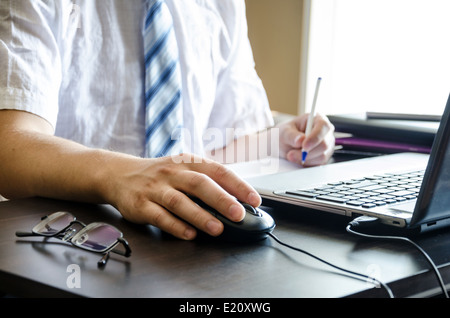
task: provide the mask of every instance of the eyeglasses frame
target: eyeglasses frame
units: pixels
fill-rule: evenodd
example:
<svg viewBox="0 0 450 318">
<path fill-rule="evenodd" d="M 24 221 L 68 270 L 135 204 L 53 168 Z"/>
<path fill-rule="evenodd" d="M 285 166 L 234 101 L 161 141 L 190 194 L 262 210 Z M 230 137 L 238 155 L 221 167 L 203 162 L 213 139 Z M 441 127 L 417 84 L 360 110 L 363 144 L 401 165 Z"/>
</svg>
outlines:
<svg viewBox="0 0 450 318">
<path fill-rule="evenodd" d="M 39 233 L 33 231 L 29 232 L 17 231 L 15 233 L 17 237 L 25 237 L 36 236 L 48 238 L 56 238 L 61 240 L 65 242 L 70 242 L 73 246 L 89 251 L 96 253 L 102 253 L 103 255 L 101 259 L 97 263 L 99 267 L 104 267 L 108 260 L 111 252 L 127 257 L 130 257 L 131 253 L 131 249 L 127 241 L 123 236 L 122 232 L 113 226 L 109 224 L 101 222 L 97 222 L 86 224 L 78 220 L 69 212 L 62 212 L 66 213 L 72 216 L 73 220 L 65 227 L 59 231 L 52 234 L 47 235 Z M 73 237 L 82 230 L 92 224 L 102 224 L 110 226 L 116 229 L 120 233 L 120 237 L 106 249 L 99 251 L 95 250 L 75 244 L 72 240 Z M 125 251 L 115 250 L 115 248 L 120 244 L 124 245 Z M 71 227 L 76 224 L 81 225 L 81 229 L 78 231 Z M 59 212 L 55 212 L 53 213 L 42 217 L 41 220 L 42 221 L 54 214 Z"/>
</svg>

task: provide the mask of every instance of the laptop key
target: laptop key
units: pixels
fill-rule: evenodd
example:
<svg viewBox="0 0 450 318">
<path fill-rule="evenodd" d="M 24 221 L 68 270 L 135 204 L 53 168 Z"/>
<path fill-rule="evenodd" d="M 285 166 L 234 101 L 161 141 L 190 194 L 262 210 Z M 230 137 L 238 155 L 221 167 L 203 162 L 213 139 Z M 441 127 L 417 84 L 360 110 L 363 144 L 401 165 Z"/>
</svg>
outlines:
<svg viewBox="0 0 450 318">
<path fill-rule="evenodd" d="M 346 194 L 342 194 L 339 192 L 335 193 L 321 193 L 323 194 L 334 197 L 344 197 L 345 195 Z"/>
<path fill-rule="evenodd" d="M 367 176 L 369 177 L 365 177 L 365 179 L 370 180 L 378 180 L 382 178 L 383 177 L 377 176 Z"/>
<path fill-rule="evenodd" d="M 405 189 L 403 188 L 402 188 L 395 186 L 391 186 L 390 185 L 389 190 L 396 191 L 401 191 Z"/>
<path fill-rule="evenodd" d="M 325 195 L 331 193 L 327 191 L 315 191 L 312 193 L 319 195 Z"/>
<path fill-rule="evenodd" d="M 321 187 L 317 187 L 312 190 L 321 191 L 325 191 L 332 190 L 333 188 L 333 186 L 319 186 Z"/>
<path fill-rule="evenodd" d="M 355 200 L 351 200 L 353 201 L 347 201 L 346 203 L 347 205 L 356 206 L 360 206 L 364 204 L 366 202 Z"/>
<path fill-rule="evenodd" d="M 357 196 L 344 196 L 343 199 L 345 199 L 349 201 L 361 201 L 359 197 Z"/>
<path fill-rule="evenodd" d="M 396 190 L 392 190 L 388 188 L 381 188 L 379 189 L 373 190 L 373 192 L 375 192 L 379 194 L 384 194 L 389 193 L 394 191 Z"/>
<path fill-rule="evenodd" d="M 349 200 L 344 198 L 329 196 L 325 195 L 321 195 L 321 196 L 316 197 L 316 199 L 339 203 L 344 203 Z"/>
<path fill-rule="evenodd" d="M 397 196 L 402 196 L 413 195 L 414 193 L 410 191 L 402 190 L 398 190 L 400 191 L 391 192 L 390 194 L 399 197 Z"/>
<path fill-rule="evenodd" d="M 373 185 L 368 185 L 360 187 L 357 188 L 360 189 L 367 191 L 372 191 L 379 190 L 385 188 L 385 186 L 377 184 L 371 184 Z"/>
<path fill-rule="evenodd" d="M 293 190 L 291 191 L 286 191 L 286 194 L 294 195 L 309 198 L 314 198 L 319 195 L 313 192 L 301 191 Z"/>
<path fill-rule="evenodd" d="M 367 180 L 368 181 L 363 181 L 358 183 L 349 185 L 345 185 L 346 188 L 356 189 L 360 189 L 369 186 L 377 185 L 378 184 L 371 181 Z"/>
</svg>

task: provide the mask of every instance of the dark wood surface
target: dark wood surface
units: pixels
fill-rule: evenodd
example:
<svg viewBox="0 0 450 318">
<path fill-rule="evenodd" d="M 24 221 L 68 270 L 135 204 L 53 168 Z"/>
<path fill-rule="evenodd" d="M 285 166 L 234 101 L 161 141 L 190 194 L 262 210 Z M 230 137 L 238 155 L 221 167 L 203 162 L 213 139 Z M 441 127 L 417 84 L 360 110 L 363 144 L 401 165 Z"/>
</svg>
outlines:
<svg viewBox="0 0 450 318">
<path fill-rule="evenodd" d="M 208 238 L 200 238 L 189 242 L 178 240 L 149 225 L 137 225 L 125 221 L 115 209 L 106 205 L 93 205 L 35 198 L 0 202 L 0 290 L 4 293 L 17 296 L 131 297 L 190 298 L 288 298 L 313 297 L 387 297 L 386 290 L 374 287 L 370 283 L 353 278 L 298 252 L 289 249 L 268 238 L 261 242 L 249 244 L 228 243 Z M 405 243 L 369 240 L 350 235 L 345 230 L 348 218 L 280 205 L 266 209 L 274 218 L 277 224 L 274 233 L 281 240 L 311 253 L 341 267 L 365 274 L 372 274 L 390 285 L 396 297 L 424 296 L 434 296 L 440 293 L 439 286 L 425 259 L 413 248 Z M 14 235 L 17 230 L 29 231 L 41 216 L 60 210 L 70 211 L 80 220 L 86 223 L 98 221 L 107 222 L 122 230 L 132 249 L 132 256 L 128 258 L 113 254 L 106 267 L 102 270 L 97 267 L 98 255 L 65 244 L 53 239 L 46 241 L 39 237 L 19 238 Z M 450 230 L 444 230 L 415 239 L 440 266 L 444 281 L 450 281 Z M 66 270 L 71 263 L 80 266 L 80 288 L 69 288 L 67 281 L 71 273 Z"/>
</svg>

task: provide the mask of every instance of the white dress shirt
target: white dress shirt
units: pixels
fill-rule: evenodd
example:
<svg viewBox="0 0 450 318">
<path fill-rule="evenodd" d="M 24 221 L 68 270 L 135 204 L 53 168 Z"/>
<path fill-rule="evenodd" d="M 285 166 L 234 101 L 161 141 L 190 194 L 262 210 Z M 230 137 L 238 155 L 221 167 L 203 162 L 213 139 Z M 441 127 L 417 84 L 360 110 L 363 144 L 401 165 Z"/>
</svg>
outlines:
<svg viewBox="0 0 450 318">
<path fill-rule="evenodd" d="M 46 0 L 1 0 L 0 5 L 0 104 L 0 109 L 15 109 L 31 112 L 44 118 L 53 126 L 57 135 L 91 147 L 108 149 L 142 156 L 144 147 L 143 64 L 142 26 L 145 13 L 143 0 Z M 186 142 L 186 151 L 201 154 L 208 148 L 221 147 L 240 135 L 255 132 L 273 124 L 266 95 L 262 84 L 255 70 L 251 48 L 248 40 L 244 0 L 166 0 L 173 17 L 180 58 L 183 84 L 182 91 L 184 125 L 190 135 Z"/>
</svg>

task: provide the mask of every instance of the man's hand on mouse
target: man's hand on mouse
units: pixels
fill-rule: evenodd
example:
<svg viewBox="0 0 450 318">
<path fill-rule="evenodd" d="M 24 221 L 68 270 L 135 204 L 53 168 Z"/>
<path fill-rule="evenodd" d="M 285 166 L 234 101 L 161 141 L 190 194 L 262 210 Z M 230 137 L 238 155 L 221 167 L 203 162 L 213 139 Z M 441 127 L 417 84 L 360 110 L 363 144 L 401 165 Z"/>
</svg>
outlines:
<svg viewBox="0 0 450 318">
<path fill-rule="evenodd" d="M 124 156 L 123 161 L 114 160 L 108 172 L 112 175 L 106 179 L 111 181 L 105 183 L 104 196 L 108 203 L 112 203 L 122 214 L 127 219 L 134 222 L 151 224 L 179 238 L 190 240 L 196 237 L 197 229 L 216 237 L 223 232 L 223 224 L 213 216 L 191 200 L 189 196 L 196 197 L 232 221 L 241 221 L 245 214 L 244 207 L 235 200 L 251 204 L 256 207 L 261 204 L 261 198 L 254 189 L 225 166 L 218 162 L 189 154 L 184 154 L 179 156 L 153 159 L 146 159 Z M 310 136 L 305 136 L 304 132 L 309 114 L 305 114 L 274 128 L 279 130 L 280 156 L 297 163 L 301 163 L 301 153 L 303 149 L 308 151 L 306 166 L 325 164 L 332 155 L 334 146 L 334 127 L 325 116 L 316 115 Z M 226 152 L 217 151 L 215 158 L 222 158 Z"/>
<path fill-rule="evenodd" d="M 214 236 L 220 235 L 223 230 L 222 223 L 191 200 L 188 195 L 196 197 L 215 209 L 223 215 L 233 221 L 241 221 L 245 214 L 244 208 L 236 199 L 250 204 L 256 207 L 261 204 L 261 199 L 258 193 L 248 184 L 223 165 L 213 161 L 188 154 L 184 154 L 176 158 L 168 157 L 153 159 L 146 159 L 126 157 L 119 165 L 110 170 L 115 175 L 107 179 L 111 181 L 104 185 L 109 188 L 103 192 L 108 196 L 107 201 L 112 203 L 122 214 L 127 219 L 133 222 L 151 224 L 179 238 L 189 240 L 195 238 L 197 229 Z"/>
</svg>

